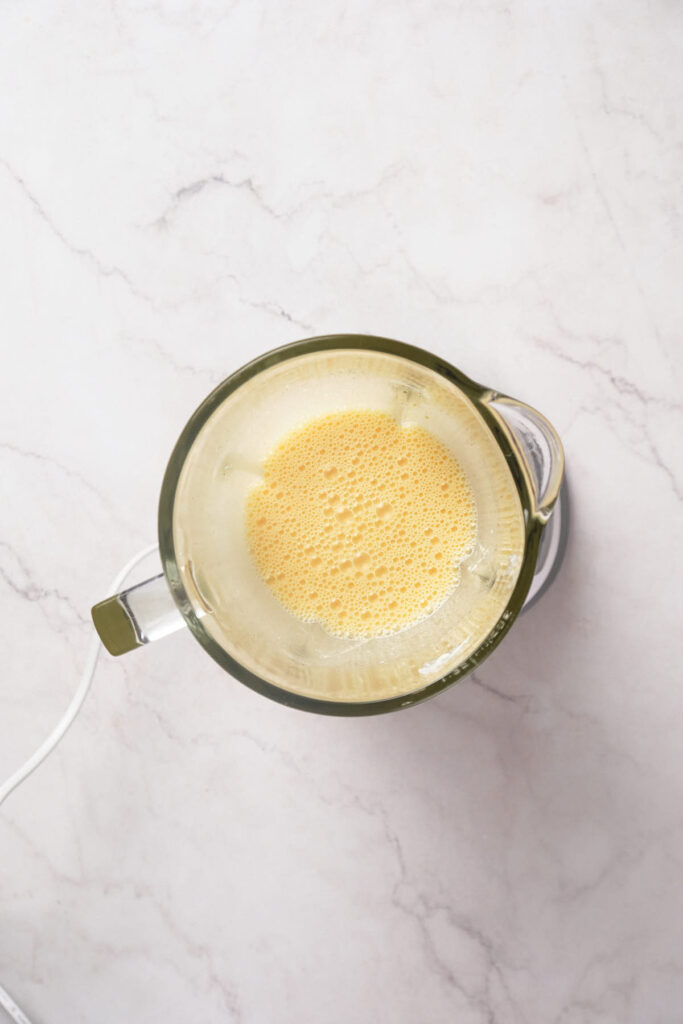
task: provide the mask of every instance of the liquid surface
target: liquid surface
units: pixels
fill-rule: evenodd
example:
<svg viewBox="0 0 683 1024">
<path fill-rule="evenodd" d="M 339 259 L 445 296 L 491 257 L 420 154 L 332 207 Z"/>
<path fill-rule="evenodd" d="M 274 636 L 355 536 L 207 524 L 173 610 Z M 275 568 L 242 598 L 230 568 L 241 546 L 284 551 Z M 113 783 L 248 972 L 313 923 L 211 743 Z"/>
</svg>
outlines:
<svg viewBox="0 0 683 1024">
<path fill-rule="evenodd" d="M 302 621 L 318 621 L 336 635 L 371 638 L 392 633 L 426 617 L 442 603 L 458 583 L 460 562 L 471 552 L 476 537 L 476 513 L 472 490 L 462 469 L 444 445 L 422 427 L 401 427 L 389 414 L 369 410 L 340 412 L 317 418 L 285 437 L 265 461 L 263 482 L 253 488 L 247 500 L 246 523 L 249 549 L 260 573 L 281 603 Z"/>
</svg>

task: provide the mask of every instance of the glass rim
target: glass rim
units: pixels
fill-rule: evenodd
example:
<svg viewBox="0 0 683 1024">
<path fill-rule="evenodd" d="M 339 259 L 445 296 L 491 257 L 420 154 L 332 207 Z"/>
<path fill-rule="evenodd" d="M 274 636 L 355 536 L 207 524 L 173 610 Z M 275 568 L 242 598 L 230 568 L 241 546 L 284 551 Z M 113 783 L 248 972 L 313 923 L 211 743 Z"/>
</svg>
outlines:
<svg viewBox="0 0 683 1024">
<path fill-rule="evenodd" d="M 333 334 L 302 340 L 268 351 L 243 366 L 221 382 L 193 412 L 178 438 L 168 462 L 161 487 L 158 512 L 158 536 L 162 566 L 172 595 L 192 634 L 212 658 L 234 678 L 262 695 L 295 709 L 337 716 L 352 717 L 383 713 L 414 705 L 437 694 L 461 679 L 482 663 L 504 638 L 522 608 L 533 577 L 543 523 L 537 518 L 528 480 L 506 432 L 488 404 L 492 399 L 504 396 L 476 383 L 439 356 L 413 345 L 371 335 Z M 197 436 L 209 418 L 228 396 L 258 374 L 289 359 L 312 353 L 345 349 L 378 352 L 403 358 L 432 370 L 453 384 L 469 398 L 501 450 L 513 479 L 524 515 L 525 540 L 521 566 L 511 595 L 497 622 L 470 656 L 443 676 L 418 690 L 374 701 L 336 701 L 306 696 L 283 688 L 260 677 L 231 656 L 208 632 L 196 614 L 182 581 L 176 558 L 173 530 L 175 497 L 183 467 Z"/>
</svg>

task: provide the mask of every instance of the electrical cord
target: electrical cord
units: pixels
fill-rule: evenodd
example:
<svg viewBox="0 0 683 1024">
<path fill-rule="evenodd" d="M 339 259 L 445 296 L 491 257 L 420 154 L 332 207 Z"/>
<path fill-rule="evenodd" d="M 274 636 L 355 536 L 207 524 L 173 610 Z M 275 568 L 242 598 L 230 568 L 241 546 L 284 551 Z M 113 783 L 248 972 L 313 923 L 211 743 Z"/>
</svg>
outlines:
<svg viewBox="0 0 683 1024">
<path fill-rule="evenodd" d="M 77 689 L 65 712 L 53 730 L 27 761 L 0 786 L 0 805 L 24 781 L 31 775 L 56 747 L 74 721 L 88 694 L 95 672 L 100 651 L 102 647 L 99 637 L 95 636 L 91 644 L 86 664 Z M 158 549 L 158 545 L 154 544 L 147 547 L 134 556 L 117 575 L 108 589 L 113 593 L 118 592 L 130 572 L 145 558 Z M 17 1024 L 33 1024 L 21 1009 L 20 1009 L 6 990 L 0 984 L 0 1005 Z"/>
<path fill-rule="evenodd" d="M 32 1023 L 14 1001 L 7 991 L 0 985 L 0 1004 L 16 1024 L 32 1024 Z"/>
</svg>

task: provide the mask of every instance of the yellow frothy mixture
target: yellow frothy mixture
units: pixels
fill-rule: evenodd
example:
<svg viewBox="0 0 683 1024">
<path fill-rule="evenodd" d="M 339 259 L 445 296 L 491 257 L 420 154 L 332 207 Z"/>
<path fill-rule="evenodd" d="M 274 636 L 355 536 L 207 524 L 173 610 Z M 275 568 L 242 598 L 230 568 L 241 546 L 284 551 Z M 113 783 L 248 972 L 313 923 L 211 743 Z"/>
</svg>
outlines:
<svg viewBox="0 0 683 1024">
<path fill-rule="evenodd" d="M 251 490 L 246 507 L 248 545 L 261 575 L 283 605 L 303 621 L 319 621 L 332 634 L 355 637 L 376 637 L 402 629 L 434 612 L 458 583 L 460 561 L 472 550 L 476 532 L 476 514 L 472 490 L 460 465 L 441 442 L 422 427 L 402 427 L 389 415 L 375 410 L 337 412 L 311 421 L 284 438 L 264 463 L 264 481 Z"/>
</svg>

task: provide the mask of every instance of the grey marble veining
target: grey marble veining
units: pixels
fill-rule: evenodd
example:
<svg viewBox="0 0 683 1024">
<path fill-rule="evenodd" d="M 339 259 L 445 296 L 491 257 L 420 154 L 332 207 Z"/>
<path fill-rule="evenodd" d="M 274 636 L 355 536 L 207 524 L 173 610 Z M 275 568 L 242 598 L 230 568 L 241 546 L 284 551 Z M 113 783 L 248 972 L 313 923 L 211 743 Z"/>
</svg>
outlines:
<svg viewBox="0 0 683 1024">
<path fill-rule="evenodd" d="M 88 703 L 60 749 L 0 811 L 0 979 L 37 1024 L 387 1022 L 403 1024 L 676 1024 L 683 1020 L 683 697 L 680 641 L 683 196 L 683 11 L 670 2 L 356 3 L 113 3 L 5 5 L 0 13 L 0 175 L 3 353 L 0 458 L 3 481 L 0 590 L 4 626 L 0 775 L 5 778 L 41 740 L 67 704 L 86 654 L 90 607 L 119 566 L 155 536 L 157 496 L 166 460 L 186 417 L 213 386 L 248 358 L 296 338 L 338 330 L 383 334 L 433 349 L 476 378 L 535 405 L 553 420 L 565 442 L 572 492 L 572 530 L 562 575 L 476 675 L 424 706 L 383 718 L 340 722 L 292 712 L 241 688 L 181 633 L 119 661 L 103 658 Z"/>
</svg>

